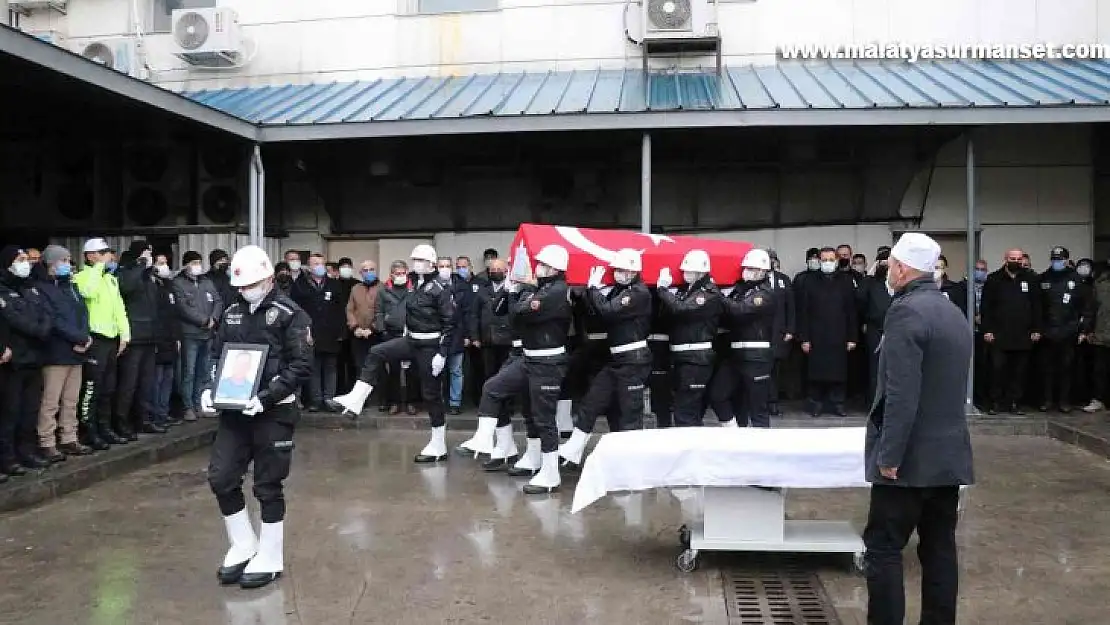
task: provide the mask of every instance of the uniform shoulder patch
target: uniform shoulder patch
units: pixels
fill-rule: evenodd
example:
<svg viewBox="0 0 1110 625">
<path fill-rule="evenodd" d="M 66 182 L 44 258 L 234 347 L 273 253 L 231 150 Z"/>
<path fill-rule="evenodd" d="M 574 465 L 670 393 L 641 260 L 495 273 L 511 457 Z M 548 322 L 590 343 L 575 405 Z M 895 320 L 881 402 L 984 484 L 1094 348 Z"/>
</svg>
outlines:
<svg viewBox="0 0 1110 625">
<path fill-rule="evenodd" d="M 628 295 L 624 295 L 620 300 L 620 304 L 623 306 L 628 306 L 631 302 L 631 297 Z"/>
<path fill-rule="evenodd" d="M 472 286 L 472 292 L 477 293 L 479 290 L 479 285 L 475 284 L 473 285 Z"/>
<path fill-rule="evenodd" d="M 704 295 L 699 295 L 695 297 L 695 302 L 698 306 L 702 306 L 706 303 L 706 299 Z"/>
<path fill-rule="evenodd" d="M 270 308 L 266 313 L 265 318 L 267 325 L 272 325 L 276 322 L 280 312 L 276 306 Z"/>
<path fill-rule="evenodd" d="M 763 297 L 759 295 L 756 295 L 753 299 L 753 305 L 756 306 L 761 306 L 763 303 Z"/>
</svg>

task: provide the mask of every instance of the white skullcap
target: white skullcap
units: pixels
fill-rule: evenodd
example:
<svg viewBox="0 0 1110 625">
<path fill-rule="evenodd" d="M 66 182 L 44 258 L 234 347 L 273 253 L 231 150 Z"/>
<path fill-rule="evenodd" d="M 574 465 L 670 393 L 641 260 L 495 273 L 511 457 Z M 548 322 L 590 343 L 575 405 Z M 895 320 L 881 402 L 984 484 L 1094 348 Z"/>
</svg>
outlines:
<svg viewBox="0 0 1110 625">
<path fill-rule="evenodd" d="M 941 253 L 941 248 L 931 237 L 919 232 L 907 232 L 901 236 L 891 251 L 891 257 L 914 269 L 924 272 L 932 272 Z"/>
<path fill-rule="evenodd" d="M 99 251 L 110 249 L 110 245 L 102 238 L 92 238 L 87 241 L 84 246 L 83 249 L 85 253 L 96 252 L 101 252 Z"/>
</svg>

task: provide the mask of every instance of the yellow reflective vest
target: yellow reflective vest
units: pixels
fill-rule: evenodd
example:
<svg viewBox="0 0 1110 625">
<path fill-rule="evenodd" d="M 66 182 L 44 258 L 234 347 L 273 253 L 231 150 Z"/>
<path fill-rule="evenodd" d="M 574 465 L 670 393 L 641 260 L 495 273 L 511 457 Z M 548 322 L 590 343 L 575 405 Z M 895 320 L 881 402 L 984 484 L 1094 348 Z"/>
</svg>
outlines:
<svg viewBox="0 0 1110 625">
<path fill-rule="evenodd" d="M 88 308 L 90 332 L 108 338 L 118 338 L 129 342 L 131 338 L 130 328 L 123 300 L 120 294 L 116 277 L 106 272 L 104 262 L 86 267 L 76 274 L 74 281 Z"/>
</svg>

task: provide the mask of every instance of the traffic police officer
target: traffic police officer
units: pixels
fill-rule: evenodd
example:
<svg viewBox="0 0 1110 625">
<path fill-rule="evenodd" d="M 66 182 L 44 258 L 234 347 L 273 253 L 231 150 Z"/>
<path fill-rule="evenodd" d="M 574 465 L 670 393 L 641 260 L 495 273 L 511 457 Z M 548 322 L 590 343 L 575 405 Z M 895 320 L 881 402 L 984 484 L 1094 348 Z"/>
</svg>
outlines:
<svg viewBox="0 0 1110 625">
<path fill-rule="evenodd" d="M 767 405 L 771 374 L 774 364 L 774 352 L 772 343 L 777 306 L 774 301 L 775 293 L 769 289 L 766 277 L 771 268 L 769 256 L 765 250 L 751 249 L 741 261 L 742 276 L 728 296 L 722 300 L 725 306 L 724 326 L 728 329 L 731 352 L 719 368 L 713 380 L 710 392 L 710 403 L 723 426 L 738 427 L 734 412 L 733 398 L 737 391 L 741 392 L 743 412 L 742 417 L 745 426 L 770 427 Z"/>
<path fill-rule="evenodd" d="M 722 295 L 710 276 L 710 258 L 704 250 L 691 250 L 685 256 L 680 266 L 685 284 L 674 293 L 669 290 L 672 279 L 669 269 L 664 269 L 659 278 L 657 294 L 662 305 L 672 322 L 669 344 L 674 394 L 674 425 L 679 428 L 702 425 L 705 408 L 706 389 L 713 372 L 714 360 L 713 342 L 716 338 L 723 309 Z"/>
<path fill-rule="evenodd" d="M 1066 413 L 1071 411 L 1071 389 L 1073 370 L 1077 346 L 1081 339 L 1081 324 L 1093 317 L 1093 308 L 1089 292 L 1083 285 L 1083 280 L 1076 271 L 1068 266 L 1070 255 L 1066 247 L 1053 247 L 1050 253 L 1051 267 L 1040 275 L 1040 291 L 1042 299 L 1043 323 L 1043 335 L 1039 346 L 1040 364 L 1044 384 L 1041 411 L 1047 411 L 1052 401 L 1054 392 L 1059 411 Z"/>
<path fill-rule="evenodd" d="M 242 410 L 221 410 L 216 437 L 211 451 L 208 479 L 224 518 L 230 546 L 218 574 L 220 582 L 250 588 L 265 586 L 280 576 L 283 570 L 283 523 L 286 507 L 283 492 L 283 482 L 290 470 L 295 425 L 299 418 L 295 392 L 311 373 L 313 354 L 310 318 L 293 301 L 274 288 L 274 268 L 266 252 L 257 246 L 246 246 L 235 253 L 231 263 L 231 286 L 239 291 L 242 298 L 226 308 L 211 344 L 212 362 L 218 362 L 225 344 L 242 343 L 267 347 L 257 391 Z M 260 504 L 262 529 L 256 538 L 247 513 L 242 486 L 243 477 L 253 460 L 253 491 Z M 215 412 L 212 388 L 202 391 L 201 406 L 205 412 Z"/>
<path fill-rule="evenodd" d="M 617 251 L 611 263 L 616 284 L 607 295 L 599 291 L 606 268 L 597 266 L 592 269 L 586 294 L 590 307 L 605 321 L 611 358 L 593 379 L 586 395 L 576 410 L 575 427 L 569 440 L 560 449 L 560 455 L 572 465 L 580 465 L 597 417 L 602 413 L 612 411 L 615 403 L 618 418 L 609 420 L 615 431 L 641 429 L 643 420 L 643 390 L 651 372 L 651 354 L 647 343 L 652 313 L 652 295 L 640 278 L 642 263 L 640 254 L 637 250 L 624 249 Z"/>
<path fill-rule="evenodd" d="M 359 379 L 348 394 L 334 398 L 328 405 L 333 409 L 357 417 L 374 387 L 378 385 L 387 363 L 409 360 L 419 369 L 418 377 L 421 385 L 421 396 L 429 413 L 432 429 L 430 443 L 413 459 L 418 463 L 433 463 L 447 459 L 445 410 L 438 376 L 442 373 L 455 331 L 455 307 L 449 279 L 438 278 L 436 269 L 437 253 L 431 245 L 421 244 L 414 248 L 411 255 L 414 273 L 410 295 L 405 302 L 405 335 L 374 346 L 370 351 L 362 367 Z"/>
</svg>

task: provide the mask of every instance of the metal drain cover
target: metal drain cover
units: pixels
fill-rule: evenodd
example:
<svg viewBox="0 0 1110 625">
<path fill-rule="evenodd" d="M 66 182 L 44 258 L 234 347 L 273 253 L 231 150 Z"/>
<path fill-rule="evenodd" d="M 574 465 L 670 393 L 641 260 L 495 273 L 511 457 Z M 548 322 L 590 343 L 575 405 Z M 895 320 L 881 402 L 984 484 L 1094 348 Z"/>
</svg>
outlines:
<svg viewBox="0 0 1110 625">
<path fill-rule="evenodd" d="M 727 607 L 730 625 L 842 625 L 835 610 L 816 574 L 810 571 L 796 558 L 772 556 L 731 566 L 722 570 Z"/>
</svg>

